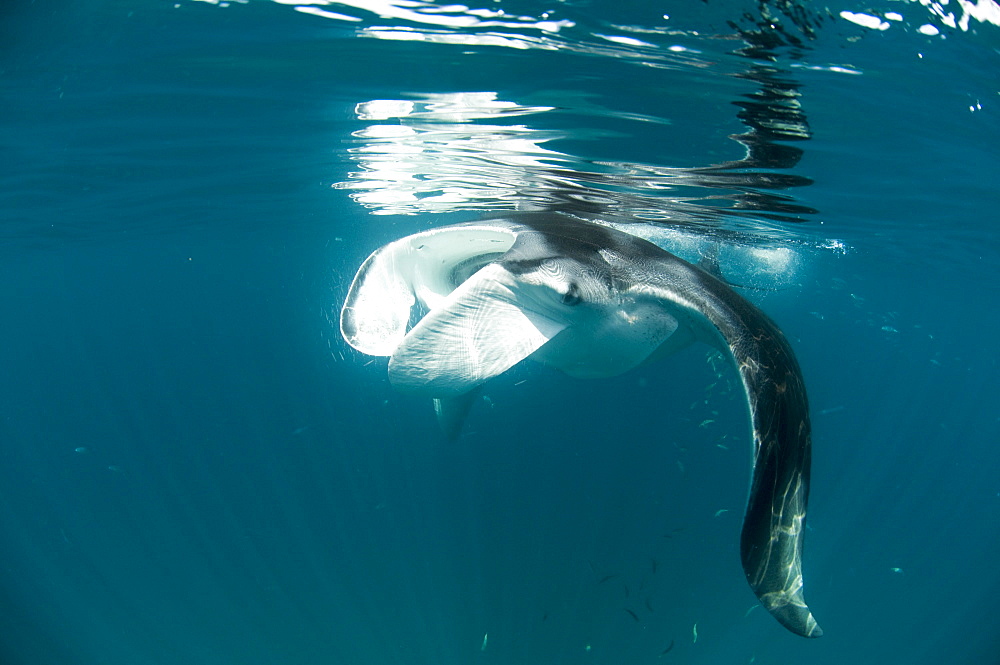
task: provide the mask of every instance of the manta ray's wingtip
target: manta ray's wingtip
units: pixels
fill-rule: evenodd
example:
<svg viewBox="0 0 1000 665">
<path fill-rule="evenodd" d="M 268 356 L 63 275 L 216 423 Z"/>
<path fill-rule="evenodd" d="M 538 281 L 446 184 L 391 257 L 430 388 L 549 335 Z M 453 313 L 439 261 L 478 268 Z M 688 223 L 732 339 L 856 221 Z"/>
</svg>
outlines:
<svg viewBox="0 0 1000 665">
<path fill-rule="evenodd" d="M 772 610 L 772 614 L 777 618 L 779 622 L 791 631 L 798 635 L 808 638 L 817 638 L 825 634 L 819 626 L 812 614 L 807 608 L 800 608 L 794 607 L 783 617 L 784 613 Z"/>
<path fill-rule="evenodd" d="M 796 602 L 777 604 L 769 606 L 767 598 L 761 598 L 761 602 L 773 617 L 786 628 L 797 635 L 808 638 L 818 638 L 824 634 L 810 610 L 799 597 Z"/>
</svg>

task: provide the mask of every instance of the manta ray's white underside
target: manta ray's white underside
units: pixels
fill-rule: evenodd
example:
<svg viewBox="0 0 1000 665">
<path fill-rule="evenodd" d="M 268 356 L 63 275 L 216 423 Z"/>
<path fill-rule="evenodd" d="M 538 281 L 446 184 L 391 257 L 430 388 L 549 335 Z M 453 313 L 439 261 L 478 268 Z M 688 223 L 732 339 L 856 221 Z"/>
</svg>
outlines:
<svg viewBox="0 0 1000 665">
<path fill-rule="evenodd" d="M 466 225 L 428 231 L 393 242 L 371 257 L 361 269 L 344 311 L 344 336 L 351 345 L 366 354 L 390 356 L 390 379 L 396 388 L 437 398 L 462 394 L 529 357 L 581 378 L 614 376 L 691 343 L 695 338 L 695 330 L 683 329 L 679 320 L 690 321 L 677 304 L 663 298 L 654 288 L 626 286 L 612 293 L 590 274 L 576 275 L 555 256 L 537 275 L 516 275 L 499 263 L 477 264 L 476 258 L 503 255 L 516 240 L 515 232 L 493 226 Z M 564 302 L 566 286 L 572 279 L 579 302 Z M 410 328 L 414 307 L 426 313 Z"/>
</svg>

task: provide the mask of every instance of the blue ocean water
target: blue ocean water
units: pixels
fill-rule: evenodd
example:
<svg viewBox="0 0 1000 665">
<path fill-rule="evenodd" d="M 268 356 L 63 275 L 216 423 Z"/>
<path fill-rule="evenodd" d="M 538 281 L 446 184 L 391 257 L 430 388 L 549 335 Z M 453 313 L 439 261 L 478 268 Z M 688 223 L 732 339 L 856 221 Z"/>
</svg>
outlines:
<svg viewBox="0 0 1000 665">
<path fill-rule="evenodd" d="M 448 5 L 402 0 L 197 2 L 112 0 L 104 2 L 7 2 L 0 15 L 0 664 L 54 664 L 683 664 L 999 663 L 1000 463 L 996 332 L 1000 323 L 1000 245 L 996 231 L 1000 148 L 1000 8 L 993 0 L 853 3 L 500 1 Z M 716 255 L 723 275 L 780 324 L 795 348 L 811 396 L 814 452 L 805 564 L 806 596 L 826 635 L 810 641 L 788 633 L 758 606 L 740 570 L 738 536 L 749 471 L 747 417 L 736 374 L 700 346 L 613 379 L 579 381 L 527 362 L 487 385 L 458 442 L 444 441 L 426 402 L 392 392 L 384 363 L 354 352 L 340 337 L 336 316 L 358 265 L 377 247 L 408 234 L 490 213 L 552 208 L 587 210 L 693 260 Z"/>
</svg>

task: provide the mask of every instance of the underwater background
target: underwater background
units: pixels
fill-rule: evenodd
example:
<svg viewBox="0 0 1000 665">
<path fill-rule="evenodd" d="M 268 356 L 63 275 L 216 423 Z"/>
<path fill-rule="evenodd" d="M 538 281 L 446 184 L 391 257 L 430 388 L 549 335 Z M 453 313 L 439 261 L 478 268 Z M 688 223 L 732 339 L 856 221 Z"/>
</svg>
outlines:
<svg viewBox="0 0 1000 665">
<path fill-rule="evenodd" d="M 999 664 L 1000 426 L 997 336 L 1000 325 L 1000 6 L 991 0 L 844 3 L 476 0 L 468 5 L 392 0 L 202 2 L 190 0 L 13 1 L 0 9 L 0 664 L 128 664 L 760 664 Z M 355 271 L 371 251 L 404 235 L 489 214 L 548 209 L 587 211 L 693 260 L 716 259 L 724 276 L 779 323 L 793 344 L 808 386 L 813 420 L 813 474 L 804 563 L 806 598 L 826 635 L 813 641 L 794 636 L 758 606 L 739 565 L 738 538 L 750 464 L 747 408 L 734 370 L 703 345 L 612 379 L 581 382 L 529 361 L 487 384 L 458 441 L 444 440 L 428 402 L 392 392 L 384 360 L 361 356 L 342 340 L 336 319 Z"/>
</svg>

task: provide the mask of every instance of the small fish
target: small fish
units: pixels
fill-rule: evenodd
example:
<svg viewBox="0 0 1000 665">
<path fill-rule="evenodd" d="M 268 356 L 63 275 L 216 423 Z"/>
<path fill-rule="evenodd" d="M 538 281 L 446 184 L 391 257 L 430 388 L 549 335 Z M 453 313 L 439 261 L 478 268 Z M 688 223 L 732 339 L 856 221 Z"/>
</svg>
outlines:
<svg viewBox="0 0 1000 665">
<path fill-rule="evenodd" d="M 481 651 L 485 651 L 486 647 L 487 647 L 488 637 L 488 633 L 483 635 L 484 636 L 481 647 Z"/>
<path fill-rule="evenodd" d="M 728 447 L 720 443 L 721 444 L 716 444 L 716 447 L 720 448 L 720 449 L 728 451 L 729 449 Z"/>
<path fill-rule="evenodd" d="M 697 624 L 696 622 L 693 626 L 693 632 L 692 630 L 693 638 L 693 643 L 697 643 L 698 635 Z"/>
<path fill-rule="evenodd" d="M 607 575 L 598 581 L 598 584 L 603 584 L 608 581 L 617 577 L 617 574 L 610 574 L 612 575 Z"/>
<path fill-rule="evenodd" d="M 665 655 L 671 651 L 674 647 L 675 645 L 675 641 L 671 640 L 670 644 L 662 651 L 660 655 L 661 657 Z"/>
<path fill-rule="evenodd" d="M 627 599 L 630 595 L 630 590 L 627 584 L 623 583 L 625 595 Z"/>
<path fill-rule="evenodd" d="M 758 607 L 757 603 L 753 605 L 745 612 L 744 617 L 748 617 L 750 613 Z"/>
<path fill-rule="evenodd" d="M 892 567 L 890 570 L 894 573 L 900 574 L 900 575 L 904 574 L 904 572 L 901 568 L 897 567 Z"/>
<path fill-rule="evenodd" d="M 646 607 L 651 613 L 655 613 L 655 612 L 651 604 L 650 598 L 649 597 L 645 598 L 644 603 Z"/>
<path fill-rule="evenodd" d="M 719 509 L 719 510 L 715 512 L 714 516 L 717 517 L 729 511 L 728 509 Z"/>
<path fill-rule="evenodd" d="M 74 452 L 79 453 L 84 453 L 88 451 L 88 448 L 84 446 L 82 446 L 74 448 Z"/>
<path fill-rule="evenodd" d="M 641 621 L 640 620 L 636 613 L 631 610 L 627 608 L 624 608 L 624 611 L 628 613 L 637 623 Z"/>
<path fill-rule="evenodd" d="M 715 422 L 715 420 L 713 419 L 706 419 L 700 423 L 699 427 L 704 428 L 711 424 Z"/>
<path fill-rule="evenodd" d="M 651 559 L 651 568 L 652 574 L 656 574 L 658 568 L 658 564 L 657 560 L 655 558 Z"/>
</svg>

